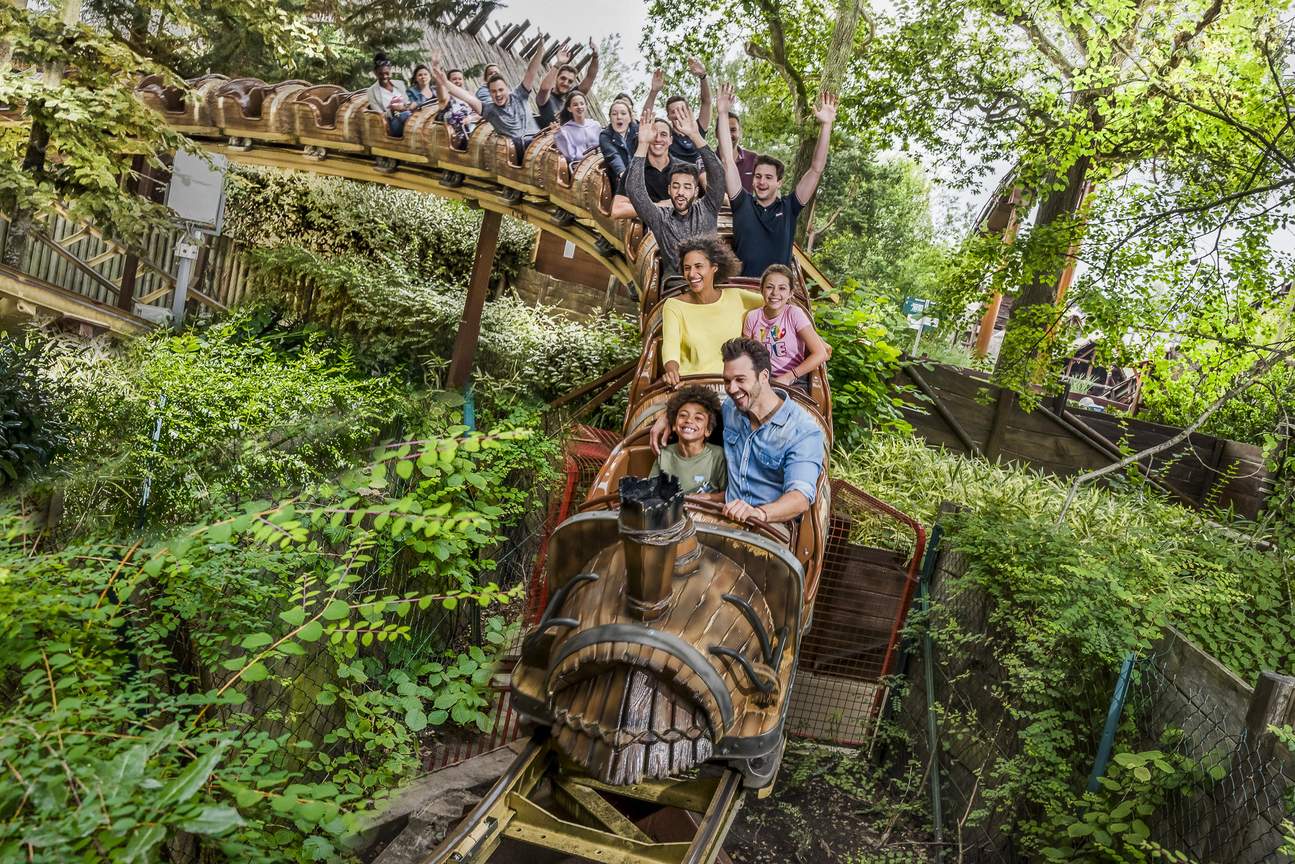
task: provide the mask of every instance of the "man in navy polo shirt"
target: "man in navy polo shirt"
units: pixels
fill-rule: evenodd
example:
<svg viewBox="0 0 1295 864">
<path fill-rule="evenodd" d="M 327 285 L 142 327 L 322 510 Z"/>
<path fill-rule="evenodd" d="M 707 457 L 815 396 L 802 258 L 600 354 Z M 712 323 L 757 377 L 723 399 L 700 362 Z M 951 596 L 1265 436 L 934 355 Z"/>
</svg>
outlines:
<svg viewBox="0 0 1295 864">
<path fill-rule="evenodd" d="M 836 117 L 837 97 L 825 89 L 821 94 L 814 115 L 820 123 L 820 132 L 810 167 L 799 180 L 791 194 L 779 195 L 784 169 L 783 164 L 775 158 L 763 155 L 757 157 L 750 192 L 744 190 L 739 168 L 735 160 L 728 118 L 733 98 L 732 84 L 720 86 L 717 100 L 719 147 L 719 156 L 725 170 L 725 183 L 732 211 L 734 248 L 743 265 L 741 275 L 759 278 L 770 264 L 790 265 L 798 215 L 813 196 L 826 166 L 832 125 Z"/>
</svg>

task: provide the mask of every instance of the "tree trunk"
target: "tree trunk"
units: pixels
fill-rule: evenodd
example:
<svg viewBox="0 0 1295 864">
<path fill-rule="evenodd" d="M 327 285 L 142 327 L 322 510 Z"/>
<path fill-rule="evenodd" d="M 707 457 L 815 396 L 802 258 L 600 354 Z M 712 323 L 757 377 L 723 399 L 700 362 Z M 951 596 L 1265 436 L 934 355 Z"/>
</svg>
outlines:
<svg viewBox="0 0 1295 864">
<path fill-rule="evenodd" d="M 1052 191 L 1043 199 L 1031 230 L 1034 242 L 1046 244 L 1034 253 L 1048 256 L 1048 266 L 1036 266 L 1036 273 L 1013 302 L 1002 344 L 994 370 L 994 379 L 1006 385 L 1034 379 L 1039 369 L 1037 359 L 1046 353 L 1049 330 L 1056 324 L 1056 291 L 1068 264 L 1067 254 L 1077 236 L 1079 216 L 1092 166 L 1092 155 L 1086 154 L 1079 157 L 1066 171 L 1062 188 Z M 1103 125 L 1102 117 L 1090 106 L 1089 115 L 1092 131 L 1099 132 Z M 1060 178 L 1054 173 L 1049 173 L 1044 187 L 1053 185 Z"/>
<path fill-rule="evenodd" d="M 835 22 L 823 65 L 822 87 L 837 93 L 853 54 L 855 39 L 860 22 L 864 19 L 864 3 L 860 0 L 836 0 Z M 788 175 L 793 186 L 810 166 L 819 133 L 818 125 L 812 115 L 817 94 L 809 93 L 810 102 L 797 117 L 801 129 L 794 163 Z M 810 231 L 815 209 L 817 191 L 811 201 L 805 202 L 807 215 L 801 222 L 797 232 L 797 242 L 805 244 Z"/>
</svg>

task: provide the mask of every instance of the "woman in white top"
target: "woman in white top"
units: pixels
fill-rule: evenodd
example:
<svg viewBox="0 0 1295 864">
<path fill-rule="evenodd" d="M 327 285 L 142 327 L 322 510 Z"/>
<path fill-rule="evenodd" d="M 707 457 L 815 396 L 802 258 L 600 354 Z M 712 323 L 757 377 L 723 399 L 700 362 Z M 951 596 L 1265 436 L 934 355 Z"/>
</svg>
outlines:
<svg viewBox="0 0 1295 864">
<path fill-rule="evenodd" d="M 411 113 L 408 105 L 406 92 L 407 88 L 404 82 L 394 79 L 392 63 L 384 53 L 379 52 L 374 59 L 374 73 L 376 81 L 367 91 L 369 108 L 380 113 L 384 116 L 389 134 L 394 137 L 402 137 L 405 124 Z"/>
<path fill-rule="evenodd" d="M 555 139 L 556 145 L 569 164 L 573 165 L 585 156 L 590 149 L 598 146 L 602 128 L 598 121 L 589 118 L 587 97 L 580 90 L 572 90 L 568 95 L 561 117 L 564 122 L 557 133 Z"/>
</svg>

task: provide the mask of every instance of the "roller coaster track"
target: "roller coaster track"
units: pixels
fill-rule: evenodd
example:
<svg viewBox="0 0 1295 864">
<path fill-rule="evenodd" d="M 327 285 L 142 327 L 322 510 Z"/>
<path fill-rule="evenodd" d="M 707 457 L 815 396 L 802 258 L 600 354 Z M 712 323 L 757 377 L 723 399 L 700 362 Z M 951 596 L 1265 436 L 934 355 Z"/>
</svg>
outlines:
<svg viewBox="0 0 1295 864">
<path fill-rule="evenodd" d="M 401 137 L 389 136 L 383 117 L 368 109 L 365 92 L 292 80 L 271 84 L 255 79 L 209 75 L 192 81 L 188 91 L 167 87 L 150 77 L 138 85 L 137 96 L 161 113 L 173 127 L 210 152 L 219 153 L 238 163 L 296 170 L 382 184 L 461 201 L 528 222 L 602 258 L 611 273 L 624 282 L 641 286 L 656 279 L 655 243 L 635 221 L 611 218 L 612 190 L 597 153 L 585 158 L 572 171 L 555 147 L 554 130 L 545 131 L 529 145 L 520 166 L 513 161 L 513 145 L 485 123 L 479 124 L 462 150 L 453 147 L 447 128 L 428 110 L 414 112 Z"/>
</svg>

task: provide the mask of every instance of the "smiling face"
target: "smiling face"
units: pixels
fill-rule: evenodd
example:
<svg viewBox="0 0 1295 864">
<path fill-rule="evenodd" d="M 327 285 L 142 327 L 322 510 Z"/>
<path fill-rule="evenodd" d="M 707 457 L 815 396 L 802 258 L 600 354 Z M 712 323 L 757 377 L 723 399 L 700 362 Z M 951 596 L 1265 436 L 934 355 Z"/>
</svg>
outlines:
<svg viewBox="0 0 1295 864">
<path fill-rule="evenodd" d="M 731 115 L 727 118 L 730 131 L 732 144 L 735 149 L 740 147 L 741 137 L 741 124 L 737 117 Z"/>
<path fill-rule="evenodd" d="M 574 86 L 576 82 L 576 74 L 570 68 L 563 68 L 558 74 L 555 86 L 555 91 L 559 94 L 564 94 L 570 91 Z"/>
<path fill-rule="evenodd" d="M 378 82 L 384 86 L 389 85 L 392 79 L 393 73 L 392 65 L 385 64 L 374 68 L 374 74 Z"/>
<path fill-rule="evenodd" d="M 459 70 L 454 70 L 447 76 L 449 81 L 460 88 L 466 88 L 466 79 L 464 73 Z"/>
<path fill-rule="evenodd" d="M 490 96 L 493 104 L 498 107 L 503 107 L 508 104 L 509 98 L 509 92 L 507 84 L 501 79 L 495 79 L 489 86 Z"/>
<path fill-rule="evenodd" d="M 688 444 L 693 444 L 705 441 L 713 429 L 714 421 L 707 409 L 699 403 L 691 402 L 685 402 L 676 412 L 673 429 L 680 442 Z"/>
<path fill-rule="evenodd" d="M 688 286 L 688 290 L 695 295 L 702 295 L 712 289 L 718 268 L 703 251 L 694 250 L 685 253 L 681 265 L 682 275 Z"/>
<path fill-rule="evenodd" d="M 792 289 L 790 281 L 785 274 L 778 272 L 768 274 L 763 281 L 761 292 L 765 302 L 766 311 L 775 314 L 785 308 L 792 298 Z"/>
<path fill-rule="evenodd" d="M 494 64 L 490 64 L 485 67 L 483 74 L 484 81 L 488 81 L 495 76 L 501 74 L 498 66 Z"/>
<path fill-rule="evenodd" d="M 750 410 L 752 405 L 759 401 L 769 383 L 767 371 L 756 374 L 753 362 L 749 356 L 743 354 L 732 360 L 725 361 L 723 371 L 726 392 L 739 410 L 746 412 Z"/>
<path fill-rule="evenodd" d="M 582 124 L 588 119 L 586 98 L 581 94 L 572 94 L 567 103 L 567 107 L 573 121 L 577 123 Z"/>
<path fill-rule="evenodd" d="M 615 131 L 623 133 L 628 127 L 631 121 L 631 113 L 627 105 L 624 102 L 618 101 L 613 103 L 609 111 L 610 125 Z"/>
<path fill-rule="evenodd" d="M 753 174 L 752 187 L 754 197 L 762 204 L 767 205 L 776 197 L 780 187 L 780 181 L 773 165 L 761 164 L 756 166 Z"/>
<path fill-rule="evenodd" d="M 649 154 L 659 159 L 666 154 L 671 142 L 671 128 L 668 122 L 662 119 L 658 119 L 653 122 L 652 138 L 649 144 Z"/>
<path fill-rule="evenodd" d="M 686 173 L 676 173 L 671 176 L 669 186 L 669 192 L 672 204 L 675 210 L 681 214 L 687 213 L 696 199 L 698 194 L 697 183 L 694 177 Z"/>
</svg>

